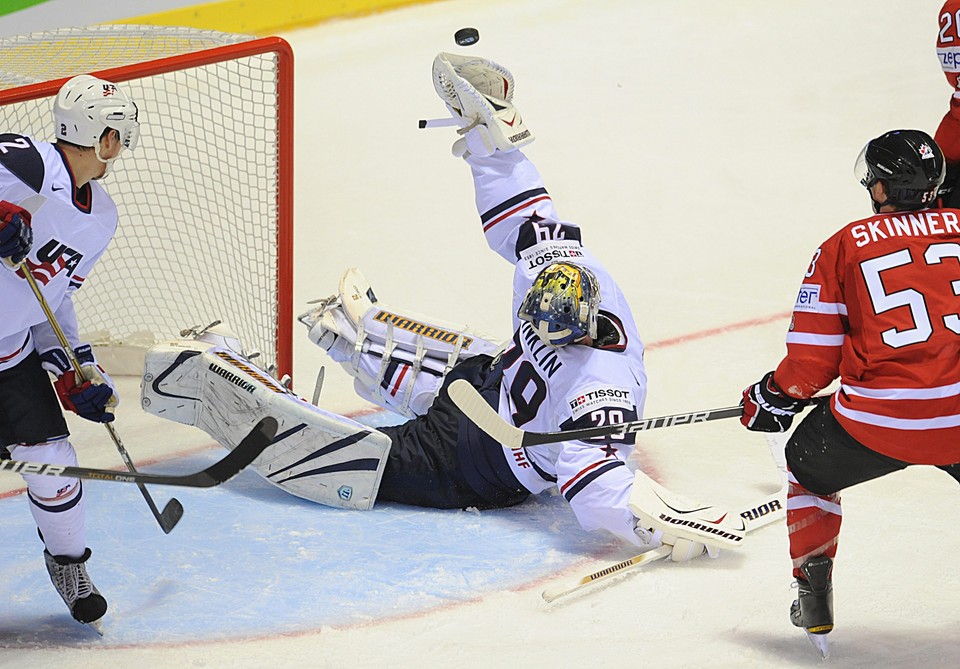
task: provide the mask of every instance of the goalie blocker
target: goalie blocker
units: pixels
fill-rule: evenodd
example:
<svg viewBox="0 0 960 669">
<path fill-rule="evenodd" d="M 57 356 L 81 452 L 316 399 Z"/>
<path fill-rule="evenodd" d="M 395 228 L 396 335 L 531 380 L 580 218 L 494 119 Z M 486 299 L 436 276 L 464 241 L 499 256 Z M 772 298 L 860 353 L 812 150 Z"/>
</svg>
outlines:
<svg viewBox="0 0 960 669">
<path fill-rule="evenodd" d="M 141 404 L 146 412 L 180 423 L 198 427 L 230 450 L 264 417 L 271 416 L 278 421 L 277 433 L 272 442 L 251 464 L 252 468 L 268 482 L 296 496 L 330 506 L 349 509 L 367 510 L 373 507 L 391 444 L 387 436 L 375 429 L 318 408 L 295 395 L 233 348 L 197 340 L 177 340 L 156 345 L 147 351 L 141 390 Z M 219 337 L 219 344 L 230 343 L 230 338 Z"/>
<path fill-rule="evenodd" d="M 741 546 L 746 530 L 745 519 L 739 515 L 715 506 L 694 503 L 664 488 L 641 471 L 637 470 L 629 501 L 629 509 L 639 520 L 639 526 L 661 531 L 665 536 L 679 537 L 717 548 L 735 548 Z"/>
</svg>

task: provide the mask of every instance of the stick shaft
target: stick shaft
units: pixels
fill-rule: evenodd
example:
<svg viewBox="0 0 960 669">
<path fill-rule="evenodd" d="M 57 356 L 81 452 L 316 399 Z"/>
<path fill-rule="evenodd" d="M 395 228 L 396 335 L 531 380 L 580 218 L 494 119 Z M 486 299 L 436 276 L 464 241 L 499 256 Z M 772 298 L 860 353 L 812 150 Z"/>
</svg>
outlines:
<svg viewBox="0 0 960 669">
<path fill-rule="evenodd" d="M 13 460 L 0 460 L 0 472 L 13 473 L 24 475 L 36 475 L 79 478 L 124 483 L 135 483 L 139 485 L 146 483 L 190 487 L 212 487 L 230 479 L 253 461 L 265 448 L 271 444 L 277 429 L 277 423 L 275 419 L 268 417 L 258 423 L 253 429 L 228 455 L 204 470 L 190 474 L 176 475 L 151 474 L 140 472 L 129 472 Z"/>
<path fill-rule="evenodd" d="M 659 428 L 731 418 L 740 416 L 743 410 L 738 406 L 649 418 L 628 422 L 603 426 L 552 432 L 528 432 L 509 424 L 484 400 L 470 383 L 461 378 L 451 383 L 448 389 L 449 395 L 461 411 L 482 430 L 502 444 L 511 448 L 520 448 L 564 441 L 583 440 L 608 435 L 630 433 Z"/>
<path fill-rule="evenodd" d="M 654 429 L 740 417 L 743 410 L 740 405 L 642 419 L 603 426 L 550 432 L 540 432 L 526 431 L 516 427 L 505 420 L 489 405 L 469 382 L 462 378 L 452 382 L 447 389 L 451 399 L 466 416 L 486 433 L 501 444 L 510 448 L 522 448 L 565 441 L 586 440 L 602 436 L 633 433 Z M 830 395 L 818 395 L 811 399 L 815 402 L 829 401 Z"/>
</svg>

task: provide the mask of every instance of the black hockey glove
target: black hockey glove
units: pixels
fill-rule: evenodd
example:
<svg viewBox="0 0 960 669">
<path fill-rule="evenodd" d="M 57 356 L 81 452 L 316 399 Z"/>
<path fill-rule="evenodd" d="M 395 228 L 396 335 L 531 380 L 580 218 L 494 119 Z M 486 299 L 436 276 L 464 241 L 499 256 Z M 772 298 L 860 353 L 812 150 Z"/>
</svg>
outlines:
<svg viewBox="0 0 960 669">
<path fill-rule="evenodd" d="M 793 398 L 785 394 L 776 384 L 771 371 L 766 374 L 761 381 L 743 390 L 741 423 L 751 431 L 766 432 L 784 432 L 790 428 L 794 416 L 809 404 L 810 400 Z"/>
</svg>

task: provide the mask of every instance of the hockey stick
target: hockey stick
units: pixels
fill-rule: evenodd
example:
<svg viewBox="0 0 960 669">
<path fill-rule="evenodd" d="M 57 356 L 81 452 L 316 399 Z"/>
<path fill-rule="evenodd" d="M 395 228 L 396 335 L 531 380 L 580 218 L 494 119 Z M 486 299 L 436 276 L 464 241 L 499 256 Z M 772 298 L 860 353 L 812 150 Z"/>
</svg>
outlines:
<svg viewBox="0 0 960 669">
<path fill-rule="evenodd" d="M 265 417 L 253 429 L 229 454 L 206 469 L 191 474 L 179 475 L 150 474 L 136 471 L 128 472 L 11 460 L 0 460 L 0 472 L 23 474 L 53 476 L 63 476 L 124 483 L 136 483 L 139 487 L 146 483 L 164 485 L 204 488 L 214 487 L 232 478 L 248 465 L 272 443 L 277 429 L 277 421 L 271 417 Z"/>
<path fill-rule="evenodd" d="M 564 441 L 583 440 L 614 434 L 627 434 L 659 428 L 739 417 L 744 409 L 740 405 L 650 418 L 602 426 L 550 432 L 535 432 L 522 430 L 505 421 L 482 397 L 470 383 L 463 379 L 457 379 L 450 384 L 448 392 L 452 400 L 467 417 L 491 437 L 504 446 L 514 449 Z M 819 395 L 811 398 L 815 403 L 829 400 L 830 395 Z"/>
<path fill-rule="evenodd" d="M 612 434 L 631 433 L 658 428 L 738 417 L 742 414 L 742 408 L 738 406 L 657 417 L 603 426 L 552 432 L 533 432 L 525 431 L 508 423 L 489 405 L 469 382 L 462 378 L 452 382 L 448 388 L 449 395 L 460 410 L 483 431 L 503 445 L 514 449 L 571 440 L 583 440 Z"/>
<path fill-rule="evenodd" d="M 71 362 L 78 380 L 80 384 L 85 383 L 87 379 L 78 360 L 64 333 L 25 260 L 19 263 L 17 267 L 22 273 L 39 303 L 61 346 Z M 175 497 L 168 501 L 162 512 L 157 507 L 153 499 L 142 482 L 136 482 L 150 509 L 164 533 L 169 534 L 179 521 L 183 514 L 182 504 Z M 104 425 L 129 471 L 133 474 L 137 474 L 133 461 L 123 445 L 112 423 L 106 421 Z"/>
<path fill-rule="evenodd" d="M 574 581 L 545 589 L 541 594 L 542 598 L 549 603 L 589 586 L 670 556 L 672 552 L 672 546 L 664 545 L 588 574 Z M 758 529 L 784 517 L 786 512 L 782 500 L 786 489 L 785 487 L 740 511 L 740 515 L 744 520 L 747 532 Z"/>
</svg>

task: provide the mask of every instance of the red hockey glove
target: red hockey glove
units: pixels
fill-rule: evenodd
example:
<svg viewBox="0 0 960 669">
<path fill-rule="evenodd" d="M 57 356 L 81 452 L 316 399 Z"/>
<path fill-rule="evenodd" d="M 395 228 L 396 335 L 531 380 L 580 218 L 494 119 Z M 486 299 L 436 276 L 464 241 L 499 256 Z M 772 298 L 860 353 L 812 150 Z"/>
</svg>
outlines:
<svg viewBox="0 0 960 669">
<path fill-rule="evenodd" d="M 776 384 L 771 371 L 766 374 L 761 381 L 743 390 L 741 423 L 751 431 L 768 432 L 784 432 L 790 428 L 794 416 L 809 404 L 810 400 L 794 398 L 785 394 Z"/>
<path fill-rule="evenodd" d="M 90 421 L 97 422 L 110 422 L 114 420 L 113 408 L 118 404 L 111 379 L 96 363 L 89 343 L 76 348 L 75 352 L 86 380 L 78 384 L 77 376 L 65 352 L 59 348 L 48 351 L 40 355 L 43 368 L 57 376 L 54 385 L 63 407 Z"/>
<path fill-rule="evenodd" d="M 29 211 L 9 202 L 0 200 L 0 258 L 12 265 L 18 264 L 24 259 L 31 249 L 33 240 L 33 232 L 31 226 L 31 215 Z"/>
</svg>

